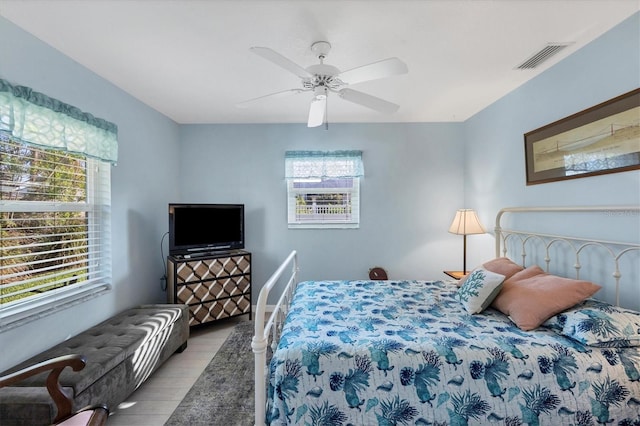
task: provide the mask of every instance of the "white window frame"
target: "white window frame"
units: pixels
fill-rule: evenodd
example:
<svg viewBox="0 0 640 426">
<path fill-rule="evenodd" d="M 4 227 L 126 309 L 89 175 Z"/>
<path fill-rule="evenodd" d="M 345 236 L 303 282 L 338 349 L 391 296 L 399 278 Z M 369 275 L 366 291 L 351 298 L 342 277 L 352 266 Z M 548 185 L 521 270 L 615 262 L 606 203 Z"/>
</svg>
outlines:
<svg viewBox="0 0 640 426">
<path fill-rule="evenodd" d="M 359 228 L 360 220 L 360 180 L 364 173 L 361 151 L 287 151 L 285 157 L 285 176 L 287 183 L 287 216 L 288 228 L 292 229 L 325 228 Z"/>
<path fill-rule="evenodd" d="M 87 202 L 69 203 L 30 201 L 0 200 L 0 212 L 20 212 L 83 211 L 88 213 L 88 258 L 89 270 L 87 279 L 74 284 L 74 283 L 30 297 L 0 304 L 0 331 L 4 331 L 67 308 L 110 291 L 112 279 L 111 262 L 111 225 L 110 206 L 111 202 L 110 177 L 111 163 L 90 158 L 85 158 L 87 171 Z"/>
<path fill-rule="evenodd" d="M 360 216 L 360 179 L 357 177 L 349 178 L 353 185 L 340 188 L 296 188 L 295 184 L 299 182 L 309 182 L 309 180 L 301 179 L 288 179 L 287 182 L 288 227 L 292 229 L 327 228 L 339 228 L 343 229 L 352 228 L 359 228 Z M 298 204 L 298 197 L 307 195 L 309 194 L 346 195 L 350 199 L 344 208 L 351 211 L 347 214 L 333 214 L 324 206 L 319 206 L 314 204 L 307 206 L 309 211 L 308 214 L 300 214 L 301 210 Z"/>
</svg>

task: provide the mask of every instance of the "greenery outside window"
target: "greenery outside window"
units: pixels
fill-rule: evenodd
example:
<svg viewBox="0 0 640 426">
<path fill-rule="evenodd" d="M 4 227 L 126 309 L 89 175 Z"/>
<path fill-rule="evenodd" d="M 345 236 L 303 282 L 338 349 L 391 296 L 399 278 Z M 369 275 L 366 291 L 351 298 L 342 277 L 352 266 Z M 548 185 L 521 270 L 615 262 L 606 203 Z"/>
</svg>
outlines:
<svg viewBox="0 0 640 426">
<path fill-rule="evenodd" d="M 288 151 L 285 158 L 288 200 L 288 228 L 358 228 L 360 215 L 360 179 L 363 175 L 362 151 L 332 151 L 328 152 L 312 151 Z"/>
<path fill-rule="evenodd" d="M 12 86 L 0 79 L 0 329 L 7 329 L 28 321 L 84 301 L 103 293 L 111 287 L 110 210 L 110 168 L 118 149 L 113 134 L 115 126 L 90 116 L 86 119 L 77 109 L 23 87 Z M 108 152 L 105 158 L 99 151 Z"/>
</svg>

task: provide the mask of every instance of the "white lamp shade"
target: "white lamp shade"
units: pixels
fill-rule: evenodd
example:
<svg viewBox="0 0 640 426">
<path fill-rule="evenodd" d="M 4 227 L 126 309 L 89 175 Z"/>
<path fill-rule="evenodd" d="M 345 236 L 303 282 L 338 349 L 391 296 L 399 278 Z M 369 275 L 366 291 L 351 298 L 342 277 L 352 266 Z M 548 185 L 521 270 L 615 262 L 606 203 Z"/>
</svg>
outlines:
<svg viewBox="0 0 640 426">
<path fill-rule="evenodd" d="M 482 234 L 486 232 L 479 220 L 475 211 L 471 209 L 459 209 L 456 213 L 455 217 L 449 229 L 450 233 L 461 235 Z"/>
</svg>

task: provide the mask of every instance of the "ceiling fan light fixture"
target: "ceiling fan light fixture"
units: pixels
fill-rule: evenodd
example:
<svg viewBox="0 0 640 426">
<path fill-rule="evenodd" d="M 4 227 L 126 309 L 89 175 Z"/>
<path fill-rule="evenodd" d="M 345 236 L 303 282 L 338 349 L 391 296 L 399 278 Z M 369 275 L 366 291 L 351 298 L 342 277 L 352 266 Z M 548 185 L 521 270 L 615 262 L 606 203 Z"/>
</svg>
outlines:
<svg viewBox="0 0 640 426">
<path fill-rule="evenodd" d="M 326 87 L 322 86 L 319 86 L 314 89 L 314 98 L 317 100 L 322 100 L 327 98 L 327 91 Z"/>
<path fill-rule="evenodd" d="M 309 110 L 308 120 L 307 127 L 318 127 L 322 125 L 325 120 L 326 106 L 326 96 L 323 98 L 314 98 L 311 102 Z"/>
</svg>

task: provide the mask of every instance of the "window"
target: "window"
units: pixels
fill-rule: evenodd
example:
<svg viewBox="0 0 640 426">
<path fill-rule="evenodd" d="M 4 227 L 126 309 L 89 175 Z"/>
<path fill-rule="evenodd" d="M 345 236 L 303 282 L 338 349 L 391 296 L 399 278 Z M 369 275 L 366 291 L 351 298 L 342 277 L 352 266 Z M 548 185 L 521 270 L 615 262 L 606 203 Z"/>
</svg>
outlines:
<svg viewBox="0 0 640 426">
<path fill-rule="evenodd" d="M 110 167 L 117 154 L 116 130 L 115 125 L 82 113 L 77 109 L 20 86 L 12 86 L 0 78 L 0 329 L 8 329 L 27 321 L 86 300 L 108 290 L 111 284 L 110 215 Z"/>
<path fill-rule="evenodd" d="M 47 300 L 55 299 L 57 304 L 62 300 L 92 291 L 97 287 L 104 289 L 110 281 L 111 268 L 109 242 L 109 199 L 110 165 L 78 155 L 49 149 L 42 149 L 0 138 L 0 310 L 3 314 L 40 306 Z"/>
<path fill-rule="evenodd" d="M 285 159 L 285 176 L 287 180 L 288 206 L 288 228 L 359 228 L 359 195 L 360 178 L 363 174 L 362 155 L 361 151 L 336 151 L 330 152 L 308 151 L 287 151 Z"/>
</svg>

